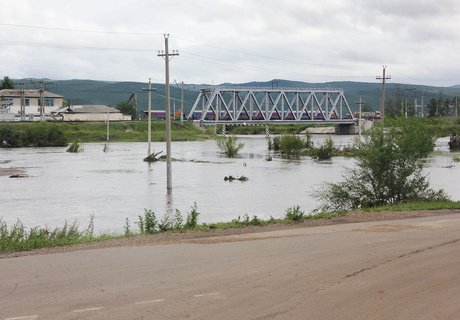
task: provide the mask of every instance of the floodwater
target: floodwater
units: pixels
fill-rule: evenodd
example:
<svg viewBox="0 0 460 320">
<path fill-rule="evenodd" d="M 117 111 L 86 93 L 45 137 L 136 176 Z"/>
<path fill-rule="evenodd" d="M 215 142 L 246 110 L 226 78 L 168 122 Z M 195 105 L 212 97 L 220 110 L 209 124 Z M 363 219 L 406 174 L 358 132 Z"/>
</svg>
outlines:
<svg viewBox="0 0 460 320">
<path fill-rule="evenodd" d="M 61 226 L 66 220 L 70 222 L 77 218 L 82 228 L 88 223 L 90 216 L 94 215 L 95 229 L 101 231 L 122 232 L 126 217 L 130 219 L 133 229 L 138 215 L 151 208 L 159 218 L 178 209 L 185 215 L 196 201 L 200 214 L 199 222 L 229 221 L 245 214 L 261 218 L 282 217 L 287 208 L 297 205 L 309 213 L 320 205 L 311 194 L 326 182 L 335 182 L 339 180 L 346 167 L 353 166 L 353 159 L 337 157 L 327 162 L 316 162 L 308 157 L 298 161 L 284 160 L 274 156 L 272 161 L 267 161 L 267 140 L 262 136 L 238 137 L 245 145 L 237 159 L 229 159 L 221 156 L 215 141 L 177 142 L 172 143 L 172 155 L 177 161 L 172 162 L 172 179 L 173 189 L 171 194 L 166 193 L 166 164 L 162 162 L 149 164 L 142 161 L 147 152 L 147 143 L 109 143 L 109 152 L 103 152 L 104 143 L 85 143 L 83 152 L 75 154 L 65 152 L 66 148 L 36 148 L 0 149 L 0 168 L 19 167 L 25 168 L 28 178 L 14 179 L 0 175 L 0 217 L 10 224 L 19 219 L 27 226 Z M 438 140 L 438 150 L 442 152 L 429 160 L 426 172 L 434 189 L 444 188 L 454 200 L 460 200 L 460 190 L 457 186 L 460 175 L 460 164 L 455 165 L 447 147 L 447 138 Z M 352 136 L 332 136 L 336 145 L 346 145 L 352 142 Z M 246 182 L 234 181 L 224 181 L 224 177 L 229 175 L 237 177 L 244 175 L 250 179 Z M 152 143 L 155 152 L 166 149 L 164 143 Z M 327 136 L 313 135 L 314 144 L 320 144 Z"/>
</svg>

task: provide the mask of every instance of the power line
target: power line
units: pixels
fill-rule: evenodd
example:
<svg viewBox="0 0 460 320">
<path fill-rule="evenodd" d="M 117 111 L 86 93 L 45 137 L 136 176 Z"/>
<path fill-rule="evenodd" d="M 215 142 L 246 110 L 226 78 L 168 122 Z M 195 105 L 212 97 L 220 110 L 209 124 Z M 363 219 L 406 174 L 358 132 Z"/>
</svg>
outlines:
<svg viewBox="0 0 460 320">
<path fill-rule="evenodd" d="M 21 28 L 35 29 L 48 30 L 61 31 L 70 32 L 88 33 L 103 34 L 107 34 L 128 35 L 151 36 L 155 36 L 162 35 L 162 33 L 154 33 L 134 32 L 130 32 L 108 31 L 88 30 L 78 29 L 62 28 L 56 27 L 36 26 L 30 25 L 14 24 L 4 23 L 0 23 L 0 26 L 3 26 Z"/>
<path fill-rule="evenodd" d="M 340 65 L 313 63 L 299 60 L 282 58 L 259 54 L 251 52 L 233 49 L 200 42 L 181 36 L 175 36 L 175 38 L 195 43 L 201 46 L 237 53 L 270 60 L 287 62 L 288 63 L 305 65 L 323 67 L 338 68 L 350 70 L 357 70 L 361 68 L 360 66 Z M 54 27 L 41 26 L 17 24 L 4 23 L 0 23 L 0 26 L 35 29 L 42 30 L 47 30 L 71 32 L 102 34 L 127 35 L 146 36 L 153 36 L 164 35 L 161 33 L 130 32 L 108 31 L 89 30 Z M 138 51 L 136 48 L 134 51 Z"/>
<path fill-rule="evenodd" d="M 240 50 L 232 49 L 204 43 L 178 36 L 175 36 L 175 38 L 180 39 L 198 44 L 198 45 L 226 51 L 243 54 L 265 59 L 278 61 L 282 61 L 295 64 L 300 64 L 313 66 L 326 67 L 332 67 L 336 68 L 339 67 L 343 69 L 349 69 L 356 70 L 362 68 L 359 66 L 355 66 L 324 64 L 307 62 L 299 60 L 281 58 L 270 56 Z"/>
<path fill-rule="evenodd" d="M 58 44 L 50 44 L 34 42 L 24 42 L 12 41 L 0 39 L 0 44 L 11 45 L 21 46 L 36 47 L 61 49 L 84 50 L 107 51 L 133 52 L 152 52 L 154 49 L 146 49 L 124 48 L 105 47 L 85 46 L 68 45 Z"/>
</svg>

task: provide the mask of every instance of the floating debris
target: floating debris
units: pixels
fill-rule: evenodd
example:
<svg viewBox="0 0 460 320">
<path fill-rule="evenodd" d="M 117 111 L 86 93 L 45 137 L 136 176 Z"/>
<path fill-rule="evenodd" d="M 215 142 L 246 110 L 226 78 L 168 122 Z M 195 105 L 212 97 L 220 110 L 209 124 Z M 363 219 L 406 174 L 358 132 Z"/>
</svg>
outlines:
<svg viewBox="0 0 460 320">
<path fill-rule="evenodd" d="M 248 177 L 244 176 L 242 176 L 238 177 L 238 178 L 231 175 L 224 177 L 224 181 L 232 181 L 236 180 L 241 181 L 248 181 L 249 179 Z"/>
<path fill-rule="evenodd" d="M 29 176 L 26 174 L 12 174 L 14 175 L 10 175 L 9 178 L 26 178 Z"/>
<path fill-rule="evenodd" d="M 156 157 L 164 151 L 159 151 L 161 152 L 154 153 L 150 155 L 143 159 L 144 162 L 154 162 L 159 161 L 162 157 L 166 157 L 164 156 L 162 156 L 159 158 Z"/>
</svg>

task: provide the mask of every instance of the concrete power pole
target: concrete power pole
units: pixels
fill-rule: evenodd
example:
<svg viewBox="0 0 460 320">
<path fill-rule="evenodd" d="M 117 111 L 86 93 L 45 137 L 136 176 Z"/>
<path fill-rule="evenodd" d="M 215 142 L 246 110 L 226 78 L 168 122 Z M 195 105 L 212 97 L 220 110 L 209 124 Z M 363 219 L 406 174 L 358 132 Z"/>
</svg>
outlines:
<svg viewBox="0 0 460 320">
<path fill-rule="evenodd" d="M 40 87 L 39 91 L 40 95 L 40 104 L 38 110 L 40 114 L 40 120 L 43 121 L 45 120 L 45 101 L 44 96 L 45 88 L 44 90 L 45 85 L 45 81 L 41 79 L 40 83 Z"/>
<path fill-rule="evenodd" d="M 455 116 L 458 117 L 458 96 L 456 96 L 455 103 Z"/>
<path fill-rule="evenodd" d="M 422 90 L 421 95 L 421 116 L 424 117 L 425 117 L 424 104 L 424 98 L 425 94 Z"/>
<path fill-rule="evenodd" d="M 143 88 L 143 91 L 148 91 L 148 152 L 147 157 L 148 157 L 154 152 L 152 151 L 151 150 L 151 105 L 151 100 L 152 92 L 156 91 L 156 89 L 152 89 L 151 84 L 151 78 L 149 78 L 148 88 Z"/>
<path fill-rule="evenodd" d="M 171 53 L 169 53 L 169 46 L 168 42 L 169 38 L 169 34 L 164 34 L 165 44 L 165 48 L 164 52 L 159 52 L 157 56 L 163 57 L 165 61 L 165 89 L 166 111 L 166 137 L 167 175 L 167 190 L 168 192 L 172 191 L 172 179 L 171 156 L 171 123 L 170 100 L 169 72 L 169 62 L 172 57 L 180 54 L 175 50 Z"/>
<path fill-rule="evenodd" d="M 23 121 L 25 120 L 25 85 L 24 81 L 21 81 L 20 84 L 20 120 Z"/>
<path fill-rule="evenodd" d="M 383 66 L 383 73 L 382 77 L 378 76 L 375 78 L 378 80 L 382 80 L 381 96 L 380 103 L 381 120 L 382 124 L 382 129 L 384 126 L 384 114 L 385 96 L 385 84 L 386 80 L 391 79 L 391 76 L 385 76 L 386 66 Z"/>
<path fill-rule="evenodd" d="M 174 82 L 179 90 L 181 94 L 181 114 L 180 119 L 181 123 L 183 122 L 184 108 L 184 83 L 185 82 L 181 81 L 181 85 L 180 88 L 176 80 L 174 80 Z"/>
<path fill-rule="evenodd" d="M 362 114 L 362 105 L 364 102 L 363 103 L 362 98 L 360 95 L 359 102 L 357 104 L 359 105 L 359 109 L 358 126 L 358 130 L 359 140 L 361 143 L 362 128 L 361 130 Z"/>
</svg>

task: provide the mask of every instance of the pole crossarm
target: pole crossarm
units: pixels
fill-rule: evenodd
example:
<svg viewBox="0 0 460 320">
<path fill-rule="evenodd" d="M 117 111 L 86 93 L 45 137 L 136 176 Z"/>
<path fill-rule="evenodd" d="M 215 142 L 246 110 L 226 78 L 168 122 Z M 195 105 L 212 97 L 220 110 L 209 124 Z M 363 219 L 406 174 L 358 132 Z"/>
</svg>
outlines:
<svg viewBox="0 0 460 320">
<path fill-rule="evenodd" d="M 351 124 L 356 122 L 343 91 L 339 89 L 271 89 L 249 88 L 202 88 L 189 114 L 186 119 L 199 121 L 203 125 L 226 124 L 251 124 L 320 123 Z"/>
</svg>

